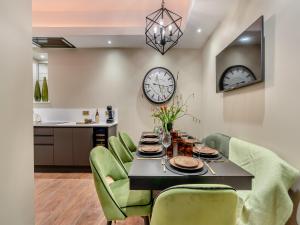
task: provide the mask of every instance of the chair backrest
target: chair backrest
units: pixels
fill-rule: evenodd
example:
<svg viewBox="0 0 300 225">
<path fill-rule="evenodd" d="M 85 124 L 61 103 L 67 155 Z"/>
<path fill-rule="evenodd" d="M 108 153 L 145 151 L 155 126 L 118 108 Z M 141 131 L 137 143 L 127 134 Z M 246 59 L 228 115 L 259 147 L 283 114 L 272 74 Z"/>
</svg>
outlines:
<svg viewBox="0 0 300 225">
<path fill-rule="evenodd" d="M 274 152 L 261 146 L 260 146 L 232 137 L 230 141 L 230 160 L 255 176 L 252 182 L 252 190 L 245 200 L 244 206 L 241 217 L 246 224 L 270 224 L 274 225 L 286 223 L 292 212 L 293 204 L 288 193 L 289 190 L 299 177 L 299 170 L 290 165 L 282 159 Z"/>
<path fill-rule="evenodd" d="M 203 143 L 207 146 L 211 148 L 217 149 L 223 155 L 227 158 L 229 157 L 229 146 L 230 138 L 232 138 L 223 134 L 217 133 L 216 134 L 212 134 L 203 139 Z"/>
<path fill-rule="evenodd" d="M 124 163 L 128 162 L 132 162 L 132 157 L 130 154 L 122 144 L 118 138 L 114 136 L 111 136 L 109 139 L 109 149 L 124 168 L 125 170 Z"/>
<path fill-rule="evenodd" d="M 123 132 L 119 132 L 119 138 L 124 146 L 131 152 L 135 152 L 137 149 L 136 145 L 134 143 L 131 138 L 127 133 Z"/>
<path fill-rule="evenodd" d="M 120 219 L 126 218 L 126 215 L 123 213 L 114 196 L 107 181 L 106 177 L 111 177 L 115 181 L 122 179 L 126 179 L 127 175 L 116 160 L 112 155 L 109 150 L 104 147 L 95 147 L 90 153 L 90 164 L 92 171 L 95 185 L 98 196 L 100 202 L 106 218 L 110 221 Z"/>
<path fill-rule="evenodd" d="M 193 185 L 183 185 L 175 186 L 162 192 L 158 197 L 155 203 L 152 214 L 151 225 L 225 225 L 236 225 L 237 208 L 238 198 L 235 190 L 228 186 L 222 185 L 210 185 L 197 184 Z"/>
</svg>

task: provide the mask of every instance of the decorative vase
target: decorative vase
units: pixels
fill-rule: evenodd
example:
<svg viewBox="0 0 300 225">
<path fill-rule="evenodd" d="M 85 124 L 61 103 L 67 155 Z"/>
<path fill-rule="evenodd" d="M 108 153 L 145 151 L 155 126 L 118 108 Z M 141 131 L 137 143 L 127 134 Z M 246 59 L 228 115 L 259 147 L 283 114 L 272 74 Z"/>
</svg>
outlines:
<svg viewBox="0 0 300 225">
<path fill-rule="evenodd" d="M 170 133 L 173 129 L 173 123 L 167 123 L 167 129 Z"/>
<path fill-rule="evenodd" d="M 36 102 L 40 102 L 41 100 L 41 92 L 40 85 L 38 80 L 36 80 L 34 94 L 34 99 Z"/>
<path fill-rule="evenodd" d="M 48 102 L 48 87 L 46 78 L 44 77 L 43 81 L 42 92 L 42 101 L 44 102 Z"/>
</svg>

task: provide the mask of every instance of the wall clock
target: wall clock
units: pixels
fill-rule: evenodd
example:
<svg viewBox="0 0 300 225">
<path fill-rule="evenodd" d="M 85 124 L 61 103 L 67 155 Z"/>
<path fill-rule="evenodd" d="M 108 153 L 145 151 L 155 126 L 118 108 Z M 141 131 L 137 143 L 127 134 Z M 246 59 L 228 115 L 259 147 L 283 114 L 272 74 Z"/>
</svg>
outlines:
<svg viewBox="0 0 300 225">
<path fill-rule="evenodd" d="M 166 102 L 170 100 L 174 94 L 176 89 L 176 83 L 175 79 L 173 75 L 168 69 L 161 67 L 156 67 L 147 72 L 147 73 L 144 78 L 143 83 L 143 91 L 148 100 L 156 104 L 161 104 Z"/>
<path fill-rule="evenodd" d="M 256 81 L 256 78 L 254 74 L 248 67 L 241 65 L 236 65 L 230 67 L 225 70 L 221 77 L 219 85 L 220 85 L 220 90 L 230 90 L 234 88 L 241 87 L 245 85 L 253 82 Z"/>
</svg>

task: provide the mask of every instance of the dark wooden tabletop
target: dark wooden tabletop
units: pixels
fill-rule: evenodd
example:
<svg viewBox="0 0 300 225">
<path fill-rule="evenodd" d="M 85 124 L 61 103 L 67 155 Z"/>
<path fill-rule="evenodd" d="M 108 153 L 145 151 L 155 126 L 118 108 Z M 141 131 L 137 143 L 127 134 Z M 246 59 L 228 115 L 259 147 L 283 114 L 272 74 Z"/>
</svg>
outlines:
<svg viewBox="0 0 300 225">
<path fill-rule="evenodd" d="M 221 162 L 214 162 L 212 161 L 208 163 L 210 167 L 214 170 L 216 174 L 212 174 L 210 170 L 205 174 L 201 176 L 199 175 L 179 175 L 168 170 L 167 168 L 165 173 L 160 159 L 142 159 L 135 156 L 132 166 L 129 172 L 130 186 L 130 190 L 162 190 L 169 187 L 176 185 L 185 184 L 193 184 L 197 183 L 210 184 L 225 184 L 231 186 L 237 190 L 251 190 L 252 186 L 252 180 L 254 176 L 224 157 Z"/>
<path fill-rule="evenodd" d="M 205 174 L 201 176 L 193 175 L 179 175 L 172 172 L 167 169 L 165 173 L 163 170 L 163 167 L 160 159 L 138 159 L 136 156 L 131 167 L 129 174 L 130 184 L 130 190 L 162 190 L 169 187 L 176 185 L 183 184 L 192 184 L 196 183 L 211 184 L 224 184 L 229 185 L 238 190 L 251 190 L 252 184 L 252 180 L 254 176 L 232 162 L 228 160 L 224 162 L 210 162 L 209 164 L 211 168 L 215 171 L 216 175 L 213 175 L 210 170 Z"/>
</svg>

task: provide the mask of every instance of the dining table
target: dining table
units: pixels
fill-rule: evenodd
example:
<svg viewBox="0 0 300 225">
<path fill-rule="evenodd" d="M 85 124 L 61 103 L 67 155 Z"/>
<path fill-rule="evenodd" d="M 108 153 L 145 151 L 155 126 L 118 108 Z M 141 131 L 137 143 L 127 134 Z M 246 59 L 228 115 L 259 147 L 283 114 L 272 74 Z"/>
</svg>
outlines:
<svg viewBox="0 0 300 225">
<path fill-rule="evenodd" d="M 228 185 L 237 190 L 252 190 L 252 185 L 253 175 L 242 168 L 238 165 L 223 156 L 217 160 L 210 160 L 202 159 L 205 168 L 207 172 L 201 175 L 179 174 L 166 168 L 164 163 L 167 158 L 167 156 L 143 158 L 137 153 L 134 157 L 128 176 L 131 190 L 155 190 L 160 191 L 175 185 L 192 184 L 221 184 Z M 141 140 L 137 149 L 142 145 Z M 178 147 L 174 144 L 172 148 L 176 148 Z M 177 152 L 172 156 L 176 156 Z M 143 137 L 143 133 L 141 137 Z"/>
</svg>

